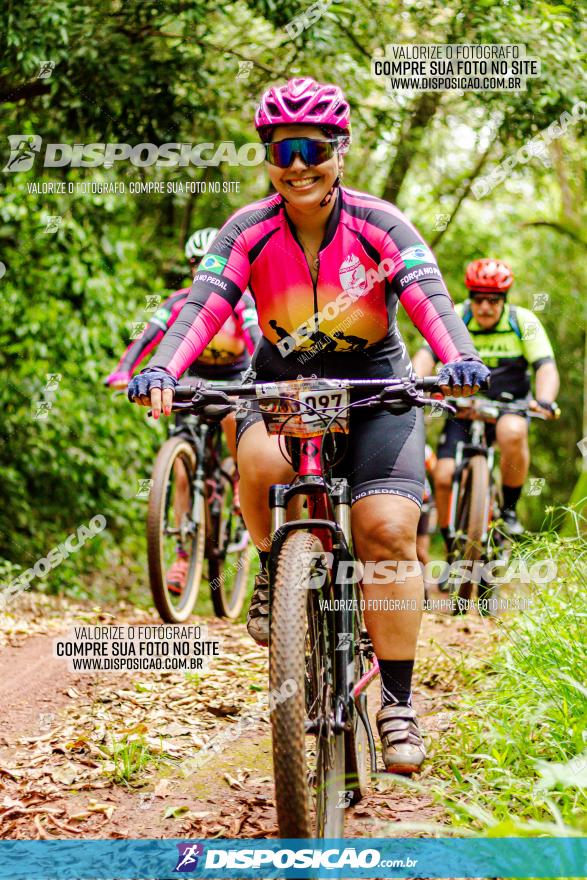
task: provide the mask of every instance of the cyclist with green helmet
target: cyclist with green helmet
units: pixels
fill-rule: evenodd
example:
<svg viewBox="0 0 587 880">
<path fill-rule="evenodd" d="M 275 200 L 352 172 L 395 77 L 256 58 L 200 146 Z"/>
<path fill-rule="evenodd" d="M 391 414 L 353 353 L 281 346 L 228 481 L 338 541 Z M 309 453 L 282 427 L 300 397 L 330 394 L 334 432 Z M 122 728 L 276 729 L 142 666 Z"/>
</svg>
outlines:
<svg viewBox="0 0 587 880">
<path fill-rule="evenodd" d="M 188 374 L 209 380 L 226 381 L 236 381 L 250 365 L 250 358 L 260 338 L 257 315 L 253 298 L 246 290 L 232 312 L 190 369 Z M 107 377 L 106 384 L 116 388 L 126 388 L 134 371 L 144 359 L 159 343 L 178 317 L 188 297 L 191 288 L 187 287 L 177 291 L 164 301 L 150 319 L 140 336 L 127 347 L 114 372 Z M 195 231 L 186 242 L 185 252 L 193 278 L 211 243 L 218 233 L 218 229 L 209 227 Z M 182 546 L 178 543 L 176 559 L 167 573 L 168 588 L 172 593 L 180 594 L 184 586 L 188 568 L 188 557 Z M 177 522 L 181 520 L 183 513 L 189 507 L 189 489 L 184 468 L 178 465 L 175 470 L 176 487 L 175 500 L 175 511 Z M 236 462 L 236 417 L 231 413 L 221 422 L 230 454 Z M 181 423 L 182 417 L 180 413 L 176 418 L 176 423 Z"/>
</svg>

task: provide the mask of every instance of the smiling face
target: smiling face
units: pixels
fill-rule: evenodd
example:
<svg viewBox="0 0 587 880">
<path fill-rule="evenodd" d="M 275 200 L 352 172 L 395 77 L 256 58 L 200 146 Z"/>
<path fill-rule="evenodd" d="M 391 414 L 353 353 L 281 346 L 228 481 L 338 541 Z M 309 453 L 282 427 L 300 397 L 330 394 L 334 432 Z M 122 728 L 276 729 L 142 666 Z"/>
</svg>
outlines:
<svg viewBox="0 0 587 880">
<path fill-rule="evenodd" d="M 273 186 L 287 201 L 290 206 L 302 212 L 310 212 L 316 210 L 333 185 L 342 167 L 342 160 L 337 153 L 330 159 L 319 165 L 307 167 L 297 154 L 291 165 L 284 169 L 266 162 L 266 166 Z M 272 142 L 301 137 L 327 141 L 328 137 L 319 127 L 312 125 L 285 125 L 274 128 L 271 139 Z"/>
</svg>

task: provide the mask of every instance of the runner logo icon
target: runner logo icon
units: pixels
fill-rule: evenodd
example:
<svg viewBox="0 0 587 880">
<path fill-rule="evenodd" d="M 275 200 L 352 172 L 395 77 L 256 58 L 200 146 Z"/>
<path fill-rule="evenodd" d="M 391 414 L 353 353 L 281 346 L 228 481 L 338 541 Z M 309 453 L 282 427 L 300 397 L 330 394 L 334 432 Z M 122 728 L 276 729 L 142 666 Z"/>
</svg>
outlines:
<svg viewBox="0 0 587 880">
<path fill-rule="evenodd" d="M 9 140 L 11 152 L 9 159 L 3 169 L 6 172 L 13 172 L 26 171 L 31 169 L 35 158 L 35 154 L 39 152 L 42 145 L 42 137 L 35 135 L 9 135 Z"/>
<path fill-rule="evenodd" d="M 174 871 L 184 873 L 192 873 L 197 870 L 199 857 L 202 857 L 204 848 L 202 844 L 196 844 L 189 842 L 188 843 L 176 844 L 179 852 L 177 863 Z"/>
</svg>

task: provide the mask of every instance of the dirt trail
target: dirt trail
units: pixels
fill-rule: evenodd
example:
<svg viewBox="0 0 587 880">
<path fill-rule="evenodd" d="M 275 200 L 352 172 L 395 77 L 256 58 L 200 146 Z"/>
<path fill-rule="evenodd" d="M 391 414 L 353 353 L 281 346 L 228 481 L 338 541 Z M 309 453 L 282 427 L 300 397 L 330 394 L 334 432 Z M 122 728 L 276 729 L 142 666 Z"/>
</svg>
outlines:
<svg viewBox="0 0 587 880">
<path fill-rule="evenodd" d="M 266 691 L 266 652 L 250 641 L 244 627 L 206 618 L 210 631 L 221 639 L 222 650 L 213 675 L 187 676 L 183 673 L 83 674 L 67 673 L 66 663 L 53 657 L 53 638 L 73 623 L 156 623 L 155 615 L 126 606 L 105 610 L 32 595 L 17 613 L 0 617 L 0 837 L 21 839 L 77 837 L 277 837 L 272 781 L 270 728 L 260 700 Z M 427 793 L 434 783 L 434 753 L 458 703 L 458 669 L 461 663 L 475 663 L 495 634 L 493 625 L 472 614 L 463 620 L 425 614 L 415 675 L 415 703 L 426 735 L 430 760 L 416 784 L 381 773 L 373 781 L 371 793 L 347 814 L 346 836 L 406 836 L 405 822 L 443 822 L 442 810 Z M 193 762 L 203 745 L 220 735 L 222 742 L 217 753 L 207 752 L 208 759 L 196 767 Z M 369 707 L 372 720 L 379 705 L 378 683 L 371 686 Z"/>
</svg>

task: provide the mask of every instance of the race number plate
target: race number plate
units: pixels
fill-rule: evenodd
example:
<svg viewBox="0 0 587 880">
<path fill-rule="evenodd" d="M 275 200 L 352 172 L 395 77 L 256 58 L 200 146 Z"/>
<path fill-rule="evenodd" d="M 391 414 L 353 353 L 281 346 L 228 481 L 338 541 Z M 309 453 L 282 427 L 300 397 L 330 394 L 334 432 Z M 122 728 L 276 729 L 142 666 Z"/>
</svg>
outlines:
<svg viewBox="0 0 587 880">
<path fill-rule="evenodd" d="M 348 390 L 343 388 L 326 390 L 312 391 L 301 391 L 299 397 L 301 408 L 301 421 L 307 424 L 326 425 L 331 418 L 335 417 L 340 427 L 346 426 L 348 419 L 348 409 L 340 409 L 348 406 L 349 398 Z"/>
<path fill-rule="evenodd" d="M 276 383 L 267 383 L 257 386 L 257 397 L 267 430 L 271 434 L 277 433 L 301 438 L 318 435 L 326 430 L 337 432 L 348 433 L 349 427 L 348 409 L 349 391 L 335 380 L 321 380 L 313 378 L 309 380 L 293 380 Z"/>
</svg>

